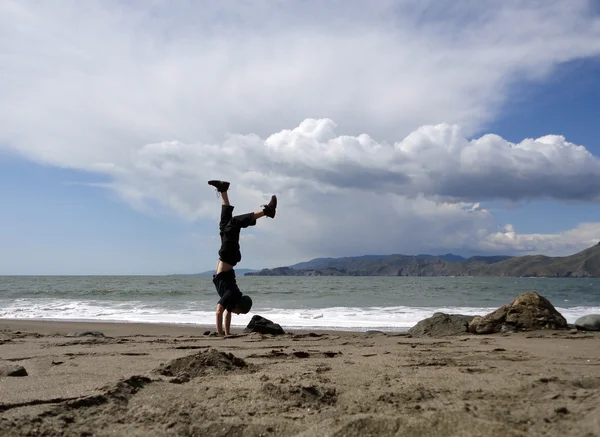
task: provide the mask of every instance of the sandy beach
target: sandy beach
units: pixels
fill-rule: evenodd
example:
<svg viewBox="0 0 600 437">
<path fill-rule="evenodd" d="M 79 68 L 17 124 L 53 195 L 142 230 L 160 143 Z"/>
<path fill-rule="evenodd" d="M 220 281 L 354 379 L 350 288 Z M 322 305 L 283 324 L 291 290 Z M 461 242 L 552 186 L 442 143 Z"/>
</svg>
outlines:
<svg viewBox="0 0 600 437">
<path fill-rule="evenodd" d="M 0 376 L 0 436 L 12 436 L 366 436 L 600 436 L 600 334 L 571 331 L 540 331 L 479 336 L 471 335 L 437 338 L 410 338 L 407 334 L 316 331 L 292 332 L 279 337 L 236 331 L 237 338 L 221 338 L 203 333 L 215 329 L 184 326 L 102 323 L 46 322 L 0 320 L 0 366 L 24 366 L 28 376 Z"/>
</svg>

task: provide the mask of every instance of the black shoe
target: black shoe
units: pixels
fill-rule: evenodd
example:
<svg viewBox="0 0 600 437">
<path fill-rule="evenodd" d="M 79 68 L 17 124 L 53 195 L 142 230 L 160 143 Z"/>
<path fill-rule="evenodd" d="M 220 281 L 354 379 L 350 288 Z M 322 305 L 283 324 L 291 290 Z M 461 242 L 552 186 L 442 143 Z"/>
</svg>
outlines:
<svg viewBox="0 0 600 437">
<path fill-rule="evenodd" d="M 274 218 L 276 214 L 277 202 L 277 196 L 273 195 L 268 205 L 263 205 L 263 211 L 266 217 Z"/>
<path fill-rule="evenodd" d="M 218 192 L 226 192 L 230 186 L 230 182 L 217 180 L 211 180 L 207 182 L 209 183 L 208 184 L 216 188 Z"/>
</svg>

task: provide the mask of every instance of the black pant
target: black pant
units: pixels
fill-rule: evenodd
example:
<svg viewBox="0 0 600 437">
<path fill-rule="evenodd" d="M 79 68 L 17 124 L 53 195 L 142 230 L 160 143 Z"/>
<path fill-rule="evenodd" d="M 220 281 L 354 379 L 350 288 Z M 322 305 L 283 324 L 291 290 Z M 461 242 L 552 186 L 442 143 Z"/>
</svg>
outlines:
<svg viewBox="0 0 600 437">
<path fill-rule="evenodd" d="M 221 247 L 219 251 L 219 259 L 224 262 L 233 266 L 242 260 L 239 243 L 239 237 L 241 228 L 245 228 L 256 224 L 256 220 L 253 213 L 249 213 L 231 217 L 234 207 L 229 205 L 222 205 L 221 216 L 219 225 L 221 240 Z"/>
</svg>

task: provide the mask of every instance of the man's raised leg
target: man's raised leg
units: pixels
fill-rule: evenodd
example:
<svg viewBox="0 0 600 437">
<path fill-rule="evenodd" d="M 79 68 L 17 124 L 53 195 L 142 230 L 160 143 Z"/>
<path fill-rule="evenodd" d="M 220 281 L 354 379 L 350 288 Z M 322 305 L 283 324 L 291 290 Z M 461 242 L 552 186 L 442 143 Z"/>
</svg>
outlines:
<svg viewBox="0 0 600 437">
<path fill-rule="evenodd" d="M 273 195 L 268 205 L 263 205 L 262 210 L 251 213 L 245 214 L 238 216 L 233 217 L 232 220 L 238 227 L 243 228 L 255 225 L 257 219 L 264 217 L 274 218 L 276 213 L 277 201 L 277 197 Z"/>
<path fill-rule="evenodd" d="M 223 245 L 225 233 L 229 231 L 228 228 L 231 222 L 233 209 L 235 208 L 230 205 L 230 202 L 228 196 L 228 190 L 230 183 L 226 181 L 215 180 L 211 180 L 207 183 L 215 188 L 221 197 L 221 201 L 222 205 L 219 225 L 221 240 L 221 250 L 223 250 Z M 219 259 L 216 268 L 216 275 L 224 271 L 232 270 L 234 266 Z"/>
</svg>

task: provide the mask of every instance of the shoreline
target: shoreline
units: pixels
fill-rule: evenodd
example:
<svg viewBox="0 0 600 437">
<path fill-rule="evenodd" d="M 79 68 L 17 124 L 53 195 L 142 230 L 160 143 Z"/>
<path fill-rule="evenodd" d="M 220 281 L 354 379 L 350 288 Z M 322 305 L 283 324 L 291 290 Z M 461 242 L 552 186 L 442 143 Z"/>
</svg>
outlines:
<svg viewBox="0 0 600 437">
<path fill-rule="evenodd" d="M 0 318 L 0 327 L 4 324 L 8 325 L 22 326 L 32 329 L 38 327 L 42 330 L 45 324 L 52 324 L 58 327 L 64 326 L 64 327 L 80 325 L 107 325 L 111 331 L 115 324 L 124 326 L 135 325 L 139 325 L 145 328 L 151 327 L 156 330 L 162 327 L 170 327 L 167 329 L 176 329 L 180 328 L 191 329 L 216 331 L 215 325 L 201 324 L 164 322 L 165 323 L 154 323 L 134 321 L 108 320 L 66 319 L 20 319 L 14 318 L 6 319 Z M 281 326 L 286 332 L 295 333 L 300 333 L 314 331 L 322 333 L 354 333 L 358 334 L 373 331 L 379 331 L 390 335 L 406 333 L 410 328 L 369 327 L 357 329 L 333 327 L 291 327 Z M 245 329 L 245 325 L 232 325 L 231 330 L 239 334 Z"/>
<path fill-rule="evenodd" d="M 68 319 L 61 319 L 55 318 L 49 319 L 19 318 L 0 318 L 0 325 L 4 324 L 12 324 L 26 326 L 41 326 L 48 323 L 60 326 L 62 324 L 69 325 L 86 324 L 115 326 L 116 325 L 137 325 L 157 328 L 162 327 L 179 328 L 216 331 L 215 324 L 206 324 L 163 322 L 152 322 L 117 320 Z M 281 325 L 285 332 L 294 333 L 311 332 L 309 331 L 325 332 L 354 333 L 359 334 L 374 331 L 392 335 L 396 334 L 405 335 L 410 329 L 416 325 L 416 323 L 410 327 L 394 327 L 378 326 L 353 328 L 318 326 L 304 326 L 292 327 Z M 245 324 L 237 325 L 232 324 L 231 329 L 239 334 L 245 329 Z M 576 329 L 574 323 L 567 323 L 569 329 Z"/>
</svg>

